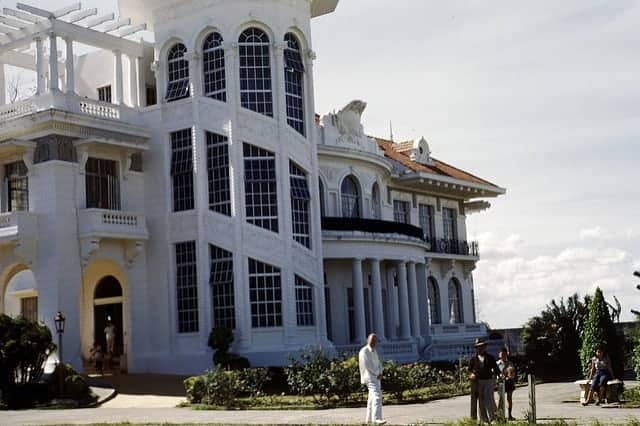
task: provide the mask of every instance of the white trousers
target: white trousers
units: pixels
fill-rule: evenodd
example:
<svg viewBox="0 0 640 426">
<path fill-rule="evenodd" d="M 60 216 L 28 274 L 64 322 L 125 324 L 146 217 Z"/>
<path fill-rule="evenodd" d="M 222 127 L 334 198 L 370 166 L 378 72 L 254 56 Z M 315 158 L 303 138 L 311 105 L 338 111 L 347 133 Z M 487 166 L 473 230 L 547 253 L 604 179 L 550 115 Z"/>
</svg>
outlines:
<svg viewBox="0 0 640 426">
<path fill-rule="evenodd" d="M 368 390 L 368 396 L 366 416 L 366 422 L 368 423 L 373 422 L 377 420 L 382 420 L 382 396 L 381 383 L 379 379 L 375 378 L 371 378 L 366 383 Z"/>
</svg>

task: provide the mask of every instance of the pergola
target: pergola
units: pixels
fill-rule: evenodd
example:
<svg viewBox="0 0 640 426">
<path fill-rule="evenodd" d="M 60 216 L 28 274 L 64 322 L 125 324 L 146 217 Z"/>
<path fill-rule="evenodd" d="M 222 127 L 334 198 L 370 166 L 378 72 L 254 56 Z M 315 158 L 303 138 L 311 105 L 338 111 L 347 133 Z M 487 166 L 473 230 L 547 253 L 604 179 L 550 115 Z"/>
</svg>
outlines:
<svg viewBox="0 0 640 426">
<path fill-rule="evenodd" d="M 31 70 L 36 72 L 36 95 L 41 95 L 47 90 L 55 92 L 60 90 L 60 75 L 64 73 L 64 92 L 75 93 L 74 66 L 74 42 L 101 49 L 113 51 L 114 56 L 114 82 L 113 103 L 123 103 L 123 70 L 122 55 L 128 55 L 131 90 L 131 106 L 135 107 L 141 105 L 144 94 L 143 73 L 141 66 L 144 47 L 143 43 L 125 38 L 147 29 L 145 23 L 133 25 L 130 18 L 116 18 L 113 13 L 98 16 L 98 9 L 83 9 L 79 2 L 54 11 L 50 11 L 22 3 L 16 4 L 16 9 L 3 8 L 0 17 L 0 104 L 6 103 L 4 66 L 8 65 Z M 62 38 L 66 45 L 65 63 L 58 61 L 58 38 Z M 45 48 L 44 43 L 48 40 L 49 46 L 49 56 L 45 58 Z M 59 71 L 60 66 L 64 66 L 64 72 Z M 35 42 L 35 54 L 31 49 Z"/>
</svg>

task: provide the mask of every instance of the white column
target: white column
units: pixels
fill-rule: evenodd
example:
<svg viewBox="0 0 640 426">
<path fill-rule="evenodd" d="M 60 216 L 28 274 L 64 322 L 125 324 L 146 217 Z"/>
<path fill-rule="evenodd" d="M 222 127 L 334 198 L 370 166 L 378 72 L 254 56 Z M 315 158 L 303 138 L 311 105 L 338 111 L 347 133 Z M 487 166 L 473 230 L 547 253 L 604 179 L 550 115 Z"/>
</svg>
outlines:
<svg viewBox="0 0 640 426">
<path fill-rule="evenodd" d="M 130 105 L 133 109 L 139 106 L 138 96 L 139 92 L 138 87 L 138 83 L 139 81 L 137 73 L 137 58 L 134 56 L 128 56 L 129 62 L 129 81 L 130 101 Z"/>
<path fill-rule="evenodd" d="M 115 89 L 114 94 L 113 103 L 118 104 L 123 103 L 123 80 L 122 53 L 119 51 L 114 51 L 114 81 Z"/>
<path fill-rule="evenodd" d="M 50 40 L 49 62 L 50 68 L 49 79 L 50 77 L 49 86 L 50 91 L 55 91 L 59 90 L 59 76 L 58 69 L 57 46 L 57 37 L 55 34 L 51 34 L 49 38 Z"/>
<path fill-rule="evenodd" d="M 136 60 L 137 76 L 138 79 L 137 84 L 137 88 L 138 90 L 137 95 L 138 107 L 145 107 L 147 103 L 146 94 L 146 90 L 145 71 L 143 68 L 143 58 L 137 56 Z"/>
<path fill-rule="evenodd" d="M 397 318 L 397 302 L 395 288 L 394 271 L 392 267 L 387 266 L 387 307 L 388 305 L 387 316 L 388 336 L 389 340 L 397 340 L 396 316 Z"/>
<path fill-rule="evenodd" d="M 66 93 L 75 93 L 74 63 L 73 44 L 72 38 L 65 38 L 66 48 L 66 60 L 65 64 L 66 82 Z"/>
<path fill-rule="evenodd" d="M 384 325 L 384 317 L 382 297 L 382 287 L 380 265 L 380 259 L 371 259 L 370 262 L 371 266 L 373 310 L 373 323 L 374 331 L 380 340 L 385 340 Z"/>
<path fill-rule="evenodd" d="M 6 84 L 5 69 L 5 65 L 4 63 L 0 63 L 0 105 L 3 105 L 7 103 L 6 92 Z"/>
<path fill-rule="evenodd" d="M 42 38 L 36 38 L 36 67 L 37 79 L 36 94 L 39 95 L 43 94 L 45 91 L 45 73 L 44 50 L 44 46 Z"/>
<path fill-rule="evenodd" d="M 420 321 L 418 299 L 416 268 L 416 263 L 411 261 L 407 263 L 410 310 L 411 329 L 411 333 L 414 338 L 420 338 Z"/>
<path fill-rule="evenodd" d="M 366 336 L 365 309 L 364 304 L 363 278 L 362 267 L 362 260 L 355 258 L 352 262 L 352 275 L 353 277 L 352 284 L 354 307 L 355 331 L 355 339 L 357 343 L 364 343 Z"/>
<path fill-rule="evenodd" d="M 406 340 L 410 339 L 411 335 L 410 325 L 409 304 L 407 285 L 407 270 L 406 263 L 402 261 L 398 263 L 398 279 L 399 301 L 400 323 L 400 337 L 402 340 Z"/>
</svg>

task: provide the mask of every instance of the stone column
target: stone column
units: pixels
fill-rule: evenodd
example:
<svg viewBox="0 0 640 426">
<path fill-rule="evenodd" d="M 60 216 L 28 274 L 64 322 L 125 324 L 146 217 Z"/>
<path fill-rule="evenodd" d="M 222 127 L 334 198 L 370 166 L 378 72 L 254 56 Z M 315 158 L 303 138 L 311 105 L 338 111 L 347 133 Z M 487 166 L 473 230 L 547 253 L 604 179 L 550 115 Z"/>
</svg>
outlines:
<svg viewBox="0 0 640 426">
<path fill-rule="evenodd" d="M 372 285 L 373 315 L 373 323 L 374 331 L 380 340 L 385 340 L 384 325 L 384 317 L 382 297 L 382 287 L 380 265 L 380 259 L 371 259 L 370 262 L 371 267 Z"/>
<path fill-rule="evenodd" d="M 137 74 L 138 82 L 137 80 L 138 98 L 138 107 L 144 107 L 147 105 L 146 78 L 145 71 L 143 67 L 143 58 L 137 56 L 136 60 Z"/>
<path fill-rule="evenodd" d="M 36 88 L 36 94 L 39 95 L 43 94 L 45 91 L 45 73 L 44 50 L 44 46 L 42 38 L 36 38 L 36 75 L 37 73 L 36 79 L 37 83 Z"/>
<path fill-rule="evenodd" d="M 365 316 L 364 297 L 363 284 L 362 261 L 363 260 L 355 258 L 352 262 L 352 275 L 353 277 L 352 284 L 354 307 L 355 333 L 355 339 L 357 343 L 363 343 L 366 339 L 366 327 Z"/>
<path fill-rule="evenodd" d="M 139 106 L 139 88 L 138 90 L 139 79 L 137 73 L 137 62 L 138 58 L 132 55 L 128 56 L 129 64 L 129 75 L 130 107 L 135 108 Z"/>
<path fill-rule="evenodd" d="M 75 91 L 74 63 L 73 42 L 71 38 L 67 37 L 65 38 L 66 48 L 66 60 L 65 64 L 66 82 L 66 93 L 74 93 Z"/>
<path fill-rule="evenodd" d="M 415 338 L 420 338 L 420 322 L 418 298 L 417 280 L 416 271 L 416 263 L 412 261 L 407 263 L 409 297 L 411 328 L 411 335 Z"/>
<path fill-rule="evenodd" d="M 397 307 L 398 309 L 395 289 L 393 268 L 387 266 L 387 305 L 388 307 L 386 319 L 387 319 L 388 332 L 388 336 L 389 340 L 396 340 L 397 338 L 396 319 Z"/>
<path fill-rule="evenodd" d="M 0 105 L 3 105 L 7 103 L 6 100 L 6 88 L 5 69 L 5 65 L 4 63 L 0 63 Z"/>
<path fill-rule="evenodd" d="M 117 50 L 113 52 L 114 56 L 114 83 L 115 89 L 113 93 L 113 100 L 112 98 L 114 104 L 119 104 L 123 103 L 123 80 L 122 53 Z"/>
<path fill-rule="evenodd" d="M 411 338 L 409 307 L 409 301 L 407 285 L 407 267 L 406 262 L 402 261 L 398 263 L 398 283 L 399 299 L 398 303 L 400 315 L 400 338 L 403 340 L 407 340 Z"/>
<path fill-rule="evenodd" d="M 54 34 L 50 34 L 50 49 L 49 56 L 50 74 L 50 78 L 49 87 L 50 91 L 55 91 L 59 90 L 59 75 L 58 70 L 57 47 L 57 36 Z"/>
</svg>

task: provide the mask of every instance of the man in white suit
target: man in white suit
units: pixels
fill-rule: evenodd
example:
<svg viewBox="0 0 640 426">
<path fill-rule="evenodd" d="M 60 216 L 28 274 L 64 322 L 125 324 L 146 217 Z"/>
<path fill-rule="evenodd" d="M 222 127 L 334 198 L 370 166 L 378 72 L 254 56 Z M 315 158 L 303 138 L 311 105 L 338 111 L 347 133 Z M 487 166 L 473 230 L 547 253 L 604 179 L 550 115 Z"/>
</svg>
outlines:
<svg viewBox="0 0 640 426">
<path fill-rule="evenodd" d="M 376 350 L 378 339 L 375 334 L 370 334 L 367 340 L 367 344 L 359 352 L 359 364 L 361 383 L 366 385 L 368 389 L 368 396 L 366 418 L 366 423 L 384 424 L 387 422 L 382 419 L 382 397 L 381 382 L 383 369 Z"/>
</svg>

